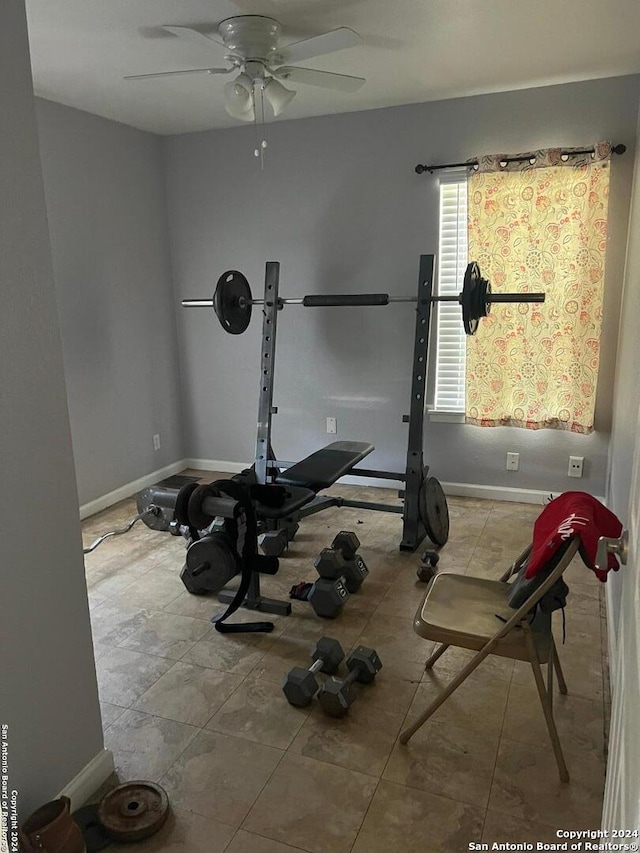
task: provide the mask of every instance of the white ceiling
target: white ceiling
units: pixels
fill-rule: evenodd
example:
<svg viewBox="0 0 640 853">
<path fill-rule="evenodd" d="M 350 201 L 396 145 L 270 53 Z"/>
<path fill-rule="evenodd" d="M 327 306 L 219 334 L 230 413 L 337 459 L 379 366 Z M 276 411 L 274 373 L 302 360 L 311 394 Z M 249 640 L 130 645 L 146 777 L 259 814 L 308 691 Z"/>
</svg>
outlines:
<svg viewBox="0 0 640 853">
<path fill-rule="evenodd" d="M 157 79 L 133 83 L 122 80 L 127 75 L 221 64 L 217 49 L 169 35 L 160 29 L 161 25 L 186 25 L 212 31 L 223 18 L 243 14 L 263 14 L 280 20 L 287 41 L 295 41 L 342 25 L 355 29 L 363 37 L 362 45 L 304 62 L 309 67 L 367 77 L 367 84 L 355 95 L 302 86 L 284 114 L 285 119 L 344 112 L 640 72 L 640 0 L 366 0 L 125 0 L 27 0 L 27 7 L 35 88 L 40 96 L 162 135 L 240 125 L 226 113 L 221 92 L 228 78 L 204 75 Z"/>
</svg>

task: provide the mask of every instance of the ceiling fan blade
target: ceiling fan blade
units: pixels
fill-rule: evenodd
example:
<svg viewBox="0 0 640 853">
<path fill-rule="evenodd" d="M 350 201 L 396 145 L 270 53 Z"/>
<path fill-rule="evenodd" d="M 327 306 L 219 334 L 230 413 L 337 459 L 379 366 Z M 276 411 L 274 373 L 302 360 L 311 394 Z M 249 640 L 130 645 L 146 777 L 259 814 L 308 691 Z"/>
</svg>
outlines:
<svg viewBox="0 0 640 853">
<path fill-rule="evenodd" d="M 196 41 L 202 45 L 210 49 L 214 46 L 221 47 L 226 49 L 224 44 L 220 41 L 197 30 L 190 27 L 169 25 L 162 25 L 161 29 L 175 36 Z"/>
<path fill-rule="evenodd" d="M 198 69 L 192 69 L 161 72 L 150 73 L 138 75 L 131 75 L 123 77 L 126 80 L 136 80 L 156 78 L 171 76 L 177 76 L 197 74 L 227 74 L 234 70 L 234 68 L 202 68 Z"/>
<path fill-rule="evenodd" d="M 299 62 L 317 56 L 337 51 L 358 45 L 362 40 L 358 33 L 349 28 L 341 27 L 310 38 L 289 44 L 277 50 L 287 62 Z"/>
<path fill-rule="evenodd" d="M 275 70 L 274 74 L 277 78 L 303 84 L 310 85 L 347 92 L 354 92 L 367 82 L 365 78 L 299 67 L 292 67 L 284 66 Z"/>
</svg>

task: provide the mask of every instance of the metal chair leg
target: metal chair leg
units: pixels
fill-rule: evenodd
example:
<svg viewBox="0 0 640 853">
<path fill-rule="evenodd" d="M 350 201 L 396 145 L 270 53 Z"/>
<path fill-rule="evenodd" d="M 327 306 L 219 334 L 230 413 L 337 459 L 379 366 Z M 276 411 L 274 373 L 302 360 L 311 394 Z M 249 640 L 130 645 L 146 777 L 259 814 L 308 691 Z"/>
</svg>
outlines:
<svg viewBox="0 0 640 853">
<path fill-rule="evenodd" d="M 559 738 L 547 692 L 545 688 L 544 679 L 534 642 L 528 625 L 525 629 L 526 635 L 526 640 L 529 652 L 531 664 L 547 727 L 554 751 L 560 778 L 562 782 L 568 783 L 570 779 Z"/>
<path fill-rule="evenodd" d="M 425 664 L 425 670 L 428 670 L 432 668 L 434 664 L 450 646 L 447 644 L 441 644 L 428 659 Z"/>
<path fill-rule="evenodd" d="M 495 644 L 496 640 L 492 640 L 479 652 L 473 658 L 432 702 L 418 719 L 401 734 L 399 739 L 402 744 L 406 744 L 413 735 L 426 721 L 446 700 L 479 665 L 488 655 Z M 437 650 L 442 653 L 446 647 Z"/>
<path fill-rule="evenodd" d="M 553 647 L 550 645 L 547 669 L 547 681 L 546 692 L 551 713 L 553 714 L 553 704 L 554 696 L 553 698 L 554 684 L 554 660 Z"/>
<path fill-rule="evenodd" d="M 558 687 L 560 694 L 567 695 L 568 692 L 566 683 L 555 643 L 552 635 L 552 649 L 554 661 L 554 666 L 558 683 Z"/>
</svg>

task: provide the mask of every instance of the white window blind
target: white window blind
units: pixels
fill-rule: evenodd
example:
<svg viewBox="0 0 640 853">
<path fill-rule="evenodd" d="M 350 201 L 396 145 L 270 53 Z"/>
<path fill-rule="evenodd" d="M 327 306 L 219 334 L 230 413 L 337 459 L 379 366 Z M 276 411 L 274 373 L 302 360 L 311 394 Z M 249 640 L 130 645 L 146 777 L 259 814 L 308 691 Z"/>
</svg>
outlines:
<svg viewBox="0 0 640 853">
<path fill-rule="evenodd" d="M 467 216 L 467 187 L 466 178 L 459 175 L 453 178 L 440 180 L 440 223 L 437 288 L 438 295 L 457 295 L 462 288 L 464 275 L 468 260 Z M 466 343 L 460 308 L 457 302 L 449 303 L 437 303 L 436 387 L 433 410 L 445 412 L 465 412 L 465 365 Z"/>
</svg>

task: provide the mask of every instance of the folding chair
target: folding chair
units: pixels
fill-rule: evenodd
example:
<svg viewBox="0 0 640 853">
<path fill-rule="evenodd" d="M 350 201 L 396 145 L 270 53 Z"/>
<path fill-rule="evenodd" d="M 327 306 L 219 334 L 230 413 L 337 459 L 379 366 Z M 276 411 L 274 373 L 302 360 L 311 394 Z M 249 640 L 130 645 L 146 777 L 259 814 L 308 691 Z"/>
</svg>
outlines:
<svg viewBox="0 0 640 853">
<path fill-rule="evenodd" d="M 414 620 L 414 629 L 420 637 L 441 643 L 424 665 L 428 671 L 451 645 L 478 652 L 408 729 L 402 732 L 399 742 L 406 744 L 413 735 L 480 664 L 490 654 L 530 662 L 562 782 L 569 782 L 569 777 L 553 715 L 553 675 L 555 670 L 560 693 L 566 694 L 567 690 L 551 628 L 551 613 L 536 606 L 560 578 L 577 552 L 581 540 L 574 536 L 558 551 L 548 570 L 540 575 L 543 580 L 516 610 L 508 601 L 512 586 L 506 582 L 523 568 L 533 547 L 529 545 L 498 581 L 451 573 L 439 573 L 431 580 Z M 547 664 L 547 687 L 540 664 Z"/>
</svg>

